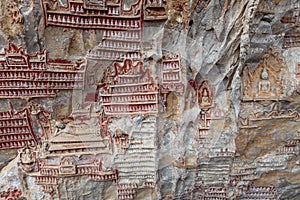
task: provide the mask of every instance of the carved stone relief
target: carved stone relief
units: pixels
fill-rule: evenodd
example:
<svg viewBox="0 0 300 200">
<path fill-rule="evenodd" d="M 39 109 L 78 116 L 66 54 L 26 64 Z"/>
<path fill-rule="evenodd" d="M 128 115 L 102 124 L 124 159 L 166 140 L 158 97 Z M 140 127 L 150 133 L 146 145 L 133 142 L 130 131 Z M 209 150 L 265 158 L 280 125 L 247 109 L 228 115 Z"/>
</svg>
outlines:
<svg viewBox="0 0 300 200">
<path fill-rule="evenodd" d="M 144 0 L 4 0 L 0 5 L 0 177 L 0 199 L 113 199 L 127 200 L 142 199 L 298 199 L 300 163 L 299 158 L 299 92 L 300 60 L 297 53 L 299 49 L 299 2 L 274 0 L 263 1 L 233 0 L 208 1 Z"/>
</svg>

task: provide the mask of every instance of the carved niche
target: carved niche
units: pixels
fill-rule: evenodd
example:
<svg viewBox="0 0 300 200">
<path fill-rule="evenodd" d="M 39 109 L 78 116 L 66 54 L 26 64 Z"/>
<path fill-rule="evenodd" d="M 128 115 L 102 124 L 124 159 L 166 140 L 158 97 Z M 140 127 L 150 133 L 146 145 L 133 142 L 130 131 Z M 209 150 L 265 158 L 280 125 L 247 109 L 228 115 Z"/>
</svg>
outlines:
<svg viewBox="0 0 300 200">
<path fill-rule="evenodd" d="M 202 81 L 197 90 L 198 100 L 199 107 L 203 110 L 206 110 L 214 106 L 213 95 L 214 95 L 214 91 L 213 87 L 209 84 L 208 80 L 203 80 L 205 81 Z"/>
<path fill-rule="evenodd" d="M 285 67 L 283 59 L 279 56 L 279 52 L 275 49 L 271 49 L 264 57 L 262 61 L 256 66 L 254 70 L 252 70 L 248 67 L 244 70 L 243 79 L 243 101 L 253 101 L 274 100 L 280 100 L 284 98 L 284 92 L 283 88 L 284 82 L 284 71 Z"/>
<path fill-rule="evenodd" d="M 76 174 L 77 170 L 77 167 L 75 159 L 71 157 L 65 157 L 61 162 L 59 170 L 60 174 L 65 175 L 72 175 Z"/>
<path fill-rule="evenodd" d="M 145 0 L 144 7 L 144 20 L 165 20 L 168 18 L 167 13 L 167 1 L 165 0 Z"/>
<path fill-rule="evenodd" d="M 22 168 L 25 172 L 29 172 L 33 171 L 36 164 L 36 160 L 37 152 L 32 149 L 34 148 L 26 147 L 19 151 L 20 159 L 20 164 Z"/>
</svg>

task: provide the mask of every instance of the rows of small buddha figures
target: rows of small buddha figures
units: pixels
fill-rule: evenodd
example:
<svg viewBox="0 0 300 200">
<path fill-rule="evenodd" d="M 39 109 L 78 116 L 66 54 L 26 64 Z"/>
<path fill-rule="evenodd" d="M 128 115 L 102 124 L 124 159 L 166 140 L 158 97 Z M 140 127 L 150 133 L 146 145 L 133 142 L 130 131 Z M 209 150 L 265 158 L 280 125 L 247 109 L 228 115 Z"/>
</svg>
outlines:
<svg viewBox="0 0 300 200">
<path fill-rule="evenodd" d="M 83 8 L 87 6 L 82 4 L 83 3 L 70 2 L 70 11 L 74 14 L 78 13 L 79 14 L 96 15 L 102 14 L 101 13 L 101 11 L 96 9 L 91 11 Z M 119 7 L 108 7 L 107 12 L 108 10 L 108 15 L 119 15 L 120 13 Z M 104 1 L 102 5 L 104 6 Z"/>
<path fill-rule="evenodd" d="M 11 104 L 10 105 L 10 110 L 5 112 L 1 112 L 0 115 L 1 116 L 0 121 L 0 149 L 20 148 L 26 146 L 36 146 L 37 142 L 37 140 L 33 131 L 32 127 L 32 123 L 27 109 L 24 109 L 18 112 L 14 110 Z"/>
<path fill-rule="evenodd" d="M 76 19 L 86 18 L 91 16 L 95 19 L 101 19 L 105 18 L 108 20 L 118 19 L 121 20 L 128 19 L 128 21 L 132 18 L 138 18 L 142 23 L 142 12 L 144 15 L 144 20 L 167 20 L 167 1 L 148 1 L 140 0 L 130 6 L 128 10 L 124 9 L 124 1 L 115 2 L 111 1 L 104 1 L 100 3 L 90 4 L 87 0 L 77 1 L 70 1 L 65 5 L 59 5 L 52 6 L 47 5 L 47 1 L 44 0 L 40 2 L 44 5 L 44 16 L 46 19 L 46 24 L 49 25 L 60 26 L 59 22 L 60 23 L 70 23 L 72 28 L 79 28 L 88 29 L 89 23 L 81 23 L 81 21 Z M 115 28 L 115 24 L 113 22 L 113 28 Z M 126 26 L 128 30 L 131 26 Z M 140 11 L 144 8 L 144 12 Z M 60 17 L 60 22 L 58 18 L 58 17 Z M 56 18 L 56 20 L 53 19 Z"/>
<path fill-rule="evenodd" d="M 9 188 L 5 191 L 1 191 L 0 194 L 0 198 L 3 198 L 5 200 L 21 200 L 23 199 L 22 195 L 22 191 L 19 189 L 15 187 L 16 188 Z M 26 199 L 25 197 L 24 199 Z"/>
<path fill-rule="evenodd" d="M 135 41 L 137 42 L 141 40 L 141 32 L 139 31 L 133 31 L 125 30 L 127 31 L 115 30 L 103 30 L 103 38 L 106 39 L 117 39 L 121 41 Z"/>
<path fill-rule="evenodd" d="M 0 60 L 1 64 L 0 71 L 0 98 L 45 97 L 55 97 L 58 90 L 82 90 L 84 85 L 85 73 L 85 62 L 81 60 L 74 63 L 67 60 L 52 60 L 47 58 L 47 51 L 39 52 L 34 55 L 25 54 L 23 48 L 10 43 L 8 47 L 4 49 L 4 53 L 0 55 Z"/>
<path fill-rule="evenodd" d="M 54 81 L 21 81 L 7 80 L 7 79 L 3 81 L 0 81 L 0 88 L 3 90 L 8 89 L 15 90 L 13 89 L 18 89 L 20 90 L 24 88 L 25 89 L 29 89 L 32 90 L 36 89 L 36 91 L 38 91 L 43 92 L 45 88 L 53 89 L 64 90 L 81 89 L 83 88 L 83 84 L 82 81 L 75 81 L 61 80 L 56 82 Z M 16 96 L 18 94 L 22 94 L 22 92 L 16 92 Z M 24 90 L 25 93 L 26 90 Z"/>
<path fill-rule="evenodd" d="M 156 94 L 138 95 L 134 95 L 134 93 L 132 94 L 121 96 L 115 96 L 103 97 L 102 100 L 103 100 L 102 105 L 105 105 L 106 103 L 117 102 L 121 103 L 132 102 L 157 102 L 157 98 Z"/>
<path fill-rule="evenodd" d="M 162 78 L 161 83 L 161 92 L 163 93 L 167 93 L 173 91 L 175 91 L 181 94 L 184 92 L 184 85 L 182 81 L 182 69 L 180 61 L 180 57 L 179 54 L 169 53 L 168 54 L 164 54 L 162 58 L 161 75 Z"/>
<path fill-rule="evenodd" d="M 47 21 L 48 25 L 53 25 L 67 27 L 74 27 L 79 26 L 83 27 L 87 29 L 94 29 L 92 28 L 101 29 L 120 29 L 124 30 L 131 29 L 139 29 L 141 28 L 141 24 L 139 19 L 118 19 L 102 17 L 80 16 L 76 16 L 61 14 L 51 14 L 49 13 L 47 17 Z"/>
<path fill-rule="evenodd" d="M 145 113 L 150 113 L 154 114 L 158 112 L 158 88 L 154 82 L 149 70 L 145 70 L 142 62 L 133 63 L 133 60 L 124 60 L 123 64 L 115 63 L 115 73 L 108 69 L 105 75 L 105 79 L 113 79 L 116 81 L 113 83 L 109 81 L 103 80 L 104 84 L 99 91 L 99 100 L 102 108 L 107 115 L 122 114 L 132 114 L 130 115 Z M 126 99 L 128 101 L 121 102 Z M 138 92 L 138 95 L 134 94 Z"/>
<path fill-rule="evenodd" d="M 23 67 L 23 71 L 17 70 L 17 71 L 9 69 L 0 70 L 0 79 L 6 80 L 25 81 L 46 81 L 48 82 L 42 82 L 39 84 L 43 84 L 47 85 L 47 83 L 51 83 L 47 81 L 61 81 L 67 82 L 72 81 L 82 81 L 84 78 L 84 74 L 79 72 L 51 72 L 44 70 L 38 70 L 40 71 L 34 70 L 30 70 L 26 71 Z M 17 81 L 16 84 L 11 84 L 14 85 L 20 85 L 23 82 L 19 82 L 20 84 L 17 84 Z M 30 83 L 26 84 L 26 82 L 23 85 L 25 84 L 25 86 L 29 84 Z M 34 86 L 33 83 L 32 85 L 28 85 L 30 86 Z"/>
<path fill-rule="evenodd" d="M 229 197 L 229 192 L 227 188 L 223 185 L 200 185 L 196 186 L 192 189 L 187 189 L 184 193 L 177 195 L 173 198 L 171 199 L 186 200 L 192 199 L 207 200 L 227 200 L 232 198 L 234 197 Z M 249 185 L 240 185 L 242 186 L 238 188 L 237 195 L 233 198 L 235 199 L 248 200 L 271 199 L 277 199 L 278 195 L 278 193 L 276 189 L 273 185 L 265 186 L 256 186 L 253 184 Z M 172 198 L 166 196 L 165 200 L 170 199 Z"/>
<path fill-rule="evenodd" d="M 129 53 L 123 52 L 119 52 L 115 50 L 103 50 L 93 49 L 95 50 L 90 50 L 87 55 L 88 58 L 90 59 L 103 60 L 107 60 L 120 61 L 125 59 L 140 60 L 142 57 L 141 53 L 137 52 L 127 52 Z"/>
<path fill-rule="evenodd" d="M 101 43 L 98 45 L 104 48 L 113 49 L 119 49 L 128 50 L 137 51 L 141 50 L 141 46 L 139 42 L 130 41 L 130 40 L 126 42 L 127 41 L 125 41 L 106 40 Z"/>
</svg>

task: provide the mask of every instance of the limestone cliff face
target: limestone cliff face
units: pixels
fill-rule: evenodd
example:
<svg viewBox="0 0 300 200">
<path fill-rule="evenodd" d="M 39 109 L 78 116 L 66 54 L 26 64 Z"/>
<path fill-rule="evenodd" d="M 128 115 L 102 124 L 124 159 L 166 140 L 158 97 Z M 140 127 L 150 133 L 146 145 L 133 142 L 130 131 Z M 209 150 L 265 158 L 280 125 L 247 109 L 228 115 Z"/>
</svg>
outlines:
<svg viewBox="0 0 300 200">
<path fill-rule="evenodd" d="M 75 1 L 37 0 L 5 0 L 0 2 L 0 100 L 1 104 L 0 121 L 1 152 L 0 161 L 0 190 L 16 198 L 39 199 L 250 199 L 298 199 L 300 186 L 299 180 L 299 146 L 300 136 L 299 93 L 300 59 L 299 55 L 300 41 L 299 19 L 300 15 L 300 1 L 262 0 L 192 0 L 188 1 L 162 0 L 129 1 L 125 0 L 79 0 Z M 27 120 L 25 124 L 12 121 Z"/>
</svg>

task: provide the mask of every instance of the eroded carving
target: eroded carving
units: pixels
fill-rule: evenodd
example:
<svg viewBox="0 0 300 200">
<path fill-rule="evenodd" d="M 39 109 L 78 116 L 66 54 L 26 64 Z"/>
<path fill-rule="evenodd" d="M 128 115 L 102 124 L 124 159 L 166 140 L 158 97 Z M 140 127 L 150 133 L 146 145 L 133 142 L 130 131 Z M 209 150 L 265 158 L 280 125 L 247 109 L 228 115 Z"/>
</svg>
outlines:
<svg viewBox="0 0 300 200">
<path fill-rule="evenodd" d="M 19 8 L 18 8 L 16 4 L 15 6 L 15 2 L 11 1 L 7 3 L 7 8 L 8 12 L 12 17 L 12 23 L 23 23 L 23 17 L 21 13 L 20 12 Z"/>
<path fill-rule="evenodd" d="M 144 16 L 144 20 L 165 20 L 168 18 L 167 13 L 168 9 L 167 5 L 167 1 L 165 0 L 145 0 L 144 11 L 145 12 Z"/>
<path fill-rule="evenodd" d="M 22 168 L 25 172 L 29 172 L 33 171 L 36 166 L 37 151 L 32 148 L 28 147 L 22 148 L 24 149 L 19 150 L 20 160 L 20 164 Z"/>
</svg>

